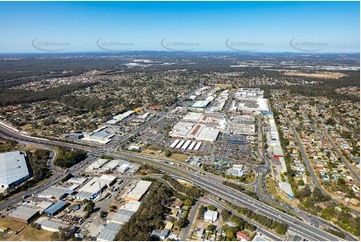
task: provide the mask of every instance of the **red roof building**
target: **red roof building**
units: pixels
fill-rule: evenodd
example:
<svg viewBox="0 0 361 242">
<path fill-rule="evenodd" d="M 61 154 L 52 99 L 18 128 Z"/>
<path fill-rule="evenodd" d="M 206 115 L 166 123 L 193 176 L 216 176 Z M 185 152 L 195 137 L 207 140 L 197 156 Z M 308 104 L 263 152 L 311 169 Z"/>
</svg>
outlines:
<svg viewBox="0 0 361 242">
<path fill-rule="evenodd" d="M 236 235 L 237 236 L 237 240 L 247 240 L 248 241 L 249 240 L 249 236 L 246 234 L 240 231 L 238 231 Z"/>
</svg>

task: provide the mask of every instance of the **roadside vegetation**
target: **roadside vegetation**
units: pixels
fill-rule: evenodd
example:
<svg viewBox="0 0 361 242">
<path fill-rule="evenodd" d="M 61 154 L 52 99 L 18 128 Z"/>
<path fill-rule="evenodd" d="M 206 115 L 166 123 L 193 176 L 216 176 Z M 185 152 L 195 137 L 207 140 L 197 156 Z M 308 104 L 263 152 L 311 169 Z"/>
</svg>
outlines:
<svg viewBox="0 0 361 242">
<path fill-rule="evenodd" d="M 157 181 L 151 185 L 151 186 L 141 205 L 138 210 L 125 225 L 121 228 L 116 237 L 115 240 L 119 241 L 145 241 L 152 240 L 150 237 L 151 232 L 156 229 L 163 229 L 164 225 L 165 213 L 169 212 L 169 210 L 165 205 L 171 201 L 173 194 L 172 190 L 164 185 Z"/>
<path fill-rule="evenodd" d="M 0 138 L 0 153 L 7 152 L 14 150 L 18 144 L 18 142 L 11 140 L 5 139 L 1 137 Z"/>
<path fill-rule="evenodd" d="M 274 231 L 278 234 L 283 235 L 285 235 L 288 229 L 288 225 L 284 223 L 281 223 L 273 219 L 269 218 L 266 216 L 256 213 L 251 210 L 247 208 L 242 208 L 234 205 L 227 202 L 227 204 L 241 214 L 245 215 L 248 218 L 255 221 L 265 227 Z"/>
<path fill-rule="evenodd" d="M 167 181 L 178 191 L 182 193 L 186 194 L 191 197 L 196 199 L 197 198 L 198 198 L 204 194 L 204 192 L 203 190 L 196 187 L 197 186 L 187 187 L 185 186 L 180 183 L 169 176 L 167 175 L 163 175 L 162 178 L 163 179 Z"/>
<path fill-rule="evenodd" d="M 86 152 L 83 151 L 69 150 L 63 148 L 59 148 L 57 158 L 54 163 L 56 165 L 63 168 L 69 168 L 85 159 L 86 157 Z"/>
<path fill-rule="evenodd" d="M 249 196 L 257 200 L 259 200 L 259 199 L 256 193 L 252 191 L 246 189 L 241 185 L 239 185 L 235 183 L 227 181 L 224 181 L 223 184 L 227 186 L 231 187 Z"/>
</svg>

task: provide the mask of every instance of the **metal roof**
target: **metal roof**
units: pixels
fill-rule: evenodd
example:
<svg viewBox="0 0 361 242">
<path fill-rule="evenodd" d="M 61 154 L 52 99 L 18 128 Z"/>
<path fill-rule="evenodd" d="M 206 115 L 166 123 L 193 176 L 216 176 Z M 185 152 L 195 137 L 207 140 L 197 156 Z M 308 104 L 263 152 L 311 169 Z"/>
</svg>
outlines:
<svg viewBox="0 0 361 242">
<path fill-rule="evenodd" d="M 18 151 L 12 151 L 14 152 L 1 153 L 0 156 L 0 184 L 5 186 L 6 187 L 7 187 L 13 183 L 18 181 L 28 176 L 29 176 L 29 171 L 26 162 L 24 154 L 22 154 Z"/>
<path fill-rule="evenodd" d="M 140 180 L 137 184 L 135 188 L 125 197 L 129 199 L 134 199 L 138 200 L 146 193 L 152 182 L 148 181 L 146 181 Z"/>
<path fill-rule="evenodd" d="M 70 203 L 68 203 L 63 201 L 58 201 L 58 202 L 54 204 L 45 210 L 44 213 L 51 214 L 53 214 L 60 210 L 61 210 L 66 206 Z"/>
<path fill-rule="evenodd" d="M 40 221 L 38 220 L 39 221 L 35 221 L 42 226 L 44 226 L 44 227 L 52 229 L 57 230 L 60 228 L 58 227 L 65 228 L 70 226 L 66 224 L 64 224 L 59 222 L 46 219 L 44 219 Z"/>
<path fill-rule="evenodd" d="M 115 215 L 112 220 L 112 221 L 118 223 L 122 223 L 120 224 L 128 222 L 135 212 L 135 211 L 126 210 L 124 209 L 120 209 Z"/>
<path fill-rule="evenodd" d="M 8 216 L 20 219 L 26 220 L 26 221 L 33 217 L 34 215 L 38 213 L 38 210 L 37 210 L 30 206 L 24 205 L 15 208 L 10 212 Z"/>
<path fill-rule="evenodd" d="M 51 186 L 37 195 L 39 197 L 51 197 L 59 199 L 60 198 L 67 194 L 71 194 L 74 193 L 74 190 L 71 190 L 67 188 Z"/>
<path fill-rule="evenodd" d="M 116 235 L 120 229 L 121 229 L 122 225 L 116 223 L 110 222 L 112 223 L 107 224 L 97 237 L 97 240 L 113 241 L 115 239 Z"/>
<path fill-rule="evenodd" d="M 103 175 L 100 177 L 95 177 L 87 183 L 81 188 L 80 187 L 79 192 L 86 192 L 94 194 L 98 193 L 100 190 L 106 186 L 108 186 L 111 182 L 115 180 L 115 177 L 113 176 L 107 175 Z"/>
</svg>

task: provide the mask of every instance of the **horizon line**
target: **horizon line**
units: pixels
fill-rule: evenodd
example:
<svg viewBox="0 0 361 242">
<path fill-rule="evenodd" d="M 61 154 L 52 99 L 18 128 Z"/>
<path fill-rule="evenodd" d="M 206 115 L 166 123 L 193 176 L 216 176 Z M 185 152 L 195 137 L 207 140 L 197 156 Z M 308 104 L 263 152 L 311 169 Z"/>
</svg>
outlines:
<svg viewBox="0 0 361 242">
<path fill-rule="evenodd" d="M 38 51 L 39 52 L 0 52 L 0 55 L 4 55 L 8 54 L 13 55 L 20 54 L 55 54 L 53 55 L 60 54 L 123 54 L 135 52 L 155 52 L 178 53 L 184 53 L 182 54 L 191 53 L 226 53 L 249 54 L 277 54 L 281 53 L 304 54 L 361 54 L 360 50 L 356 51 L 243 51 L 221 50 L 213 50 L 183 51 L 179 50 L 179 51 L 173 50 L 175 51 L 163 50 L 138 50 L 116 51 L 96 51 L 92 50 L 86 51 L 82 51 L 50 51 L 46 52 L 46 51 L 42 52 Z"/>
</svg>

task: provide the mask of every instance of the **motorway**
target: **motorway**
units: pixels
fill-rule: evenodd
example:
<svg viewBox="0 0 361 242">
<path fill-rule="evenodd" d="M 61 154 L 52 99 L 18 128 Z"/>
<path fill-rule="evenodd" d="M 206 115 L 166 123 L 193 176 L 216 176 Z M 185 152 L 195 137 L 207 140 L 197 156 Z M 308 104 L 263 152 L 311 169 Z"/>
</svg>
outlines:
<svg viewBox="0 0 361 242">
<path fill-rule="evenodd" d="M 215 177 L 208 174 L 202 175 L 201 176 L 196 172 L 185 169 L 180 166 L 171 165 L 165 162 L 167 160 L 145 157 L 137 153 L 132 153 L 122 152 L 118 152 L 106 153 L 105 155 L 116 158 L 120 158 L 134 160 L 156 166 L 160 169 L 170 174 L 174 177 L 187 181 L 202 188 L 211 194 L 237 206 L 246 207 L 251 210 L 278 221 L 288 224 L 290 230 L 309 240 L 329 240 L 333 241 L 341 239 L 331 234 L 297 219 L 287 214 L 281 213 L 276 209 L 264 203 L 254 199 L 234 189 L 217 182 L 214 178 Z M 87 151 L 95 150 L 90 147 L 56 141 L 34 138 L 8 129 L 0 124 L 0 134 L 9 138 L 17 140 L 48 145 L 59 146 L 71 148 L 75 148 Z M 13 199 L 11 201 L 7 201 L 6 204 L 1 203 L 0 208 L 4 209 L 8 206 L 20 202 Z M 57 182 L 63 177 L 57 176 L 59 177 L 54 177 L 47 182 L 46 187 Z M 78 167 L 69 169 L 69 172 L 74 173 L 81 166 L 76 166 Z M 45 184 L 40 186 L 33 189 L 38 190 L 44 189 Z M 104 152 L 104 149 L 98 149 L 99 152 Z"/>
<path fill-rule="evenodd" d="M 256 193 L 259 198 L 264 202 L 272 201 L 270 202 L 276 205 L 283 210 L 288 210 L 288 212 L 297 216 L 308 222 L 312 225 L 319 228 L 321 226 L 331 228 L 337 231 L 343 232 L 346 236 L 346 240 L 355 240 L 347 231 L 336 226 L 329 221 L 306 212 L 301 210 L 297 208 L 294 208 L 287 204 L 282 203 L 275 199 L 272 195 L 267 192 L 265 184 L 265 176 L 270 172 L 270 168 L 271 162 L 267 158 L 265 154 L 264 143 L 264 136 L 262 124 L 258 118 L 257 122 L 259 127 L 258 136 L 258 141 L 260 138 L 262 143 L 261 147 L 262 153 L 260 153 L 260 147 L 257 146 L 256 153 L 259 158 L 265 162 L 265 166 L 261 166 L 255 169 L 258 173 L 258 177 L 256 187 Z M 264 194 L 261 192 L 263 190 Z"/>
</svg>

